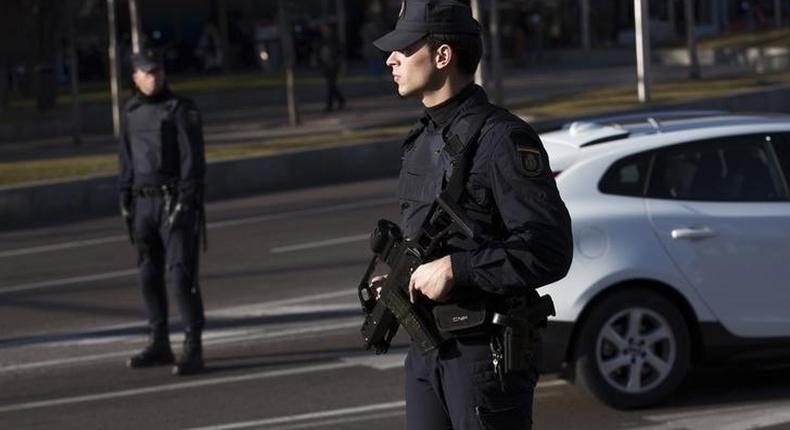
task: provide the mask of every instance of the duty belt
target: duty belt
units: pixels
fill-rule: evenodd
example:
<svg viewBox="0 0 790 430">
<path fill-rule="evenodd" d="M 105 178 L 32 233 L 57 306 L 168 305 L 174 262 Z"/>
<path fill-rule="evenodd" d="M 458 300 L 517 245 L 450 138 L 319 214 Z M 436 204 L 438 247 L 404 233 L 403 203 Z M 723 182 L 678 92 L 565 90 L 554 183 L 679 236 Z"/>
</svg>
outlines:
<svg viewBox="0 0 790 430">
<path fill-rule="evenodd" d="M 164 185 L 160 186 L 147 186 L 137 187 L 133 188 L 132 192 L 134 197 L 163 197 L 167 195 L 172 195 L 175 190 L 175 186 L 171 185 Z"/>
</svg>

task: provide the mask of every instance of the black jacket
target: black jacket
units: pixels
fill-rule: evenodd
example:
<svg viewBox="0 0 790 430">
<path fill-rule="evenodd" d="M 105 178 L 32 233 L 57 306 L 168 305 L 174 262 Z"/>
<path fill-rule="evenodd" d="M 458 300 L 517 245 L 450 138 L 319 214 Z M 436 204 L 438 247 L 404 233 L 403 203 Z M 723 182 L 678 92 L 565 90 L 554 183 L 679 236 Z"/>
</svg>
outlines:
<svg viewBox="0 0 790 430">
<path fill-rule="evenodd" d="M 468 217 L 475 223 L 479 233 L 475 242 L 450 240 L 441 252 L 451 257 L 455 285 L 450 298 L 481 292 L 499 295 L 525 295 L 537 288 L 561 279 L 568 271 L 572 257 L 571 221 L 567 210 L 559 195 L 546 152 L 538 136 L 528 124 L 504 109 L 494 108 L 483 125 L 476 145 L 472 145 L 465 156 L 469 158 L 464 187 L 459 203 Z M 481 87 L 473 86 L 463 91 L 456 99 L 448 116 L 445 108 L 443 122 L 437 123 L 428 115 L 422 118 L 405 145 L 398 191 L 404 232 L 408 237 L 419 229 L 431 204 L 447 184 L 451 169 L 451 158 L 444 149 L 447 133 L 463 115 L 489 102 Z"/>
</svg>

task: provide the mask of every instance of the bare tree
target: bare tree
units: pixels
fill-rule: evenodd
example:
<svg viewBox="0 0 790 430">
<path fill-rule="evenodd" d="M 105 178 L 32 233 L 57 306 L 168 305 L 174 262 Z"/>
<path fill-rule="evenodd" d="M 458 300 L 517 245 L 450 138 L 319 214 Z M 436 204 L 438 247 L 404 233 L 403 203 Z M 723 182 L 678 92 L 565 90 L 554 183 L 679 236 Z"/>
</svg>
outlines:
<svg viewBox="0 0 790 430">
<path fill-rule="evenodd" d="M 35 22 L 32 42 L 33 46 L 29 63 L 33 72 L 33 88 L 38 110 L 45 111 L 54 108 L 57 98 L 55 75 L 55 63 L 58 41 L 63 39 L 63 28 L 59 19 L 64 9 L 64 3 L 44 0 L 37 0 L 31 3 Z"/>
<path fill-rule="evenodd" d="M 82 141 L 82 120 L 81 109 L 79 101 L 79 63 L 77 55 L 77 38 L 76 23 L 80 9 L 82 4 L 82 0 L 69 0 L 67 4 L 68 7 L 66 12 L 65 17 L 68 22 L 67 26 L 69 69 L 70 85 L 72 105 L 72 133 L 73 143 L 77 146 L 81 145 Z"/>
<path fill-rule="evenodd" d="M 289 118 L 289 125 L 294 126 L 299 125 L 299 114 L 295 94 L 295 78 L 294 74 L 295 62 L 295 52 L 291 26 L 288 11 L 283 0 L 278 0 L 279 22 L 285 67 L 286 75 L 286 83 L 287 99 Z"/>
<path fill-rule="evenodd" d="M 11 92 L 12 68 L 17 65 L 24 64 L 27 60 L 27 48 L 29 44 L 24 42 L 32 37 L 31 29 L 32 25 L 32 8 L 23 0 L 3 0 L 3 12 L 0 16 L 0 112 L 7 108 L 9 97 Z"/>
</svg>

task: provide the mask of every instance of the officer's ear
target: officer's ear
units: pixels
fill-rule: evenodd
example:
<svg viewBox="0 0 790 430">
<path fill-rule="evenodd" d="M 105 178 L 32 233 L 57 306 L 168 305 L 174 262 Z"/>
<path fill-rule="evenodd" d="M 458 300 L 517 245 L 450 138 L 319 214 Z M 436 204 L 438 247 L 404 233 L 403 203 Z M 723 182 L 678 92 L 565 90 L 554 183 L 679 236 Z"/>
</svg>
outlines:
<svg viewBox="0 0 790 430">
<path fill-rule="evenodd" d="M 454 53 L 451 47 L 447 44 L 442 44 L 435 50 L 434 55 L 434 59 L 436 67 L 440 70 L 444 69 L 449 66 L 453 58 Z"/>
</svg>

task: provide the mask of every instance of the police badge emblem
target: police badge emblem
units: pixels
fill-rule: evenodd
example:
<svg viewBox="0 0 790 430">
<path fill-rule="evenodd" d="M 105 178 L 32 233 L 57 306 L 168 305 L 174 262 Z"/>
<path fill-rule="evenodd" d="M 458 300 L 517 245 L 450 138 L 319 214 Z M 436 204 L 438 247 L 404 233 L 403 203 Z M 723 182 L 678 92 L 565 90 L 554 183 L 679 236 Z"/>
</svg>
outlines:
<svg viewBox="0 0 790 430">
<path fill-rule="evenodd" d="M 518 156 L 519 166 L 525 175 L 531 177 L 535 177 L 540 175 L 544 168 L 543 158 L 540 151 L 537 149 L 519 146 L 515 149 Z"/>
</svg>

